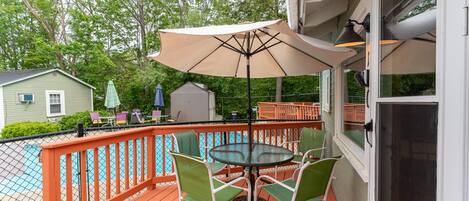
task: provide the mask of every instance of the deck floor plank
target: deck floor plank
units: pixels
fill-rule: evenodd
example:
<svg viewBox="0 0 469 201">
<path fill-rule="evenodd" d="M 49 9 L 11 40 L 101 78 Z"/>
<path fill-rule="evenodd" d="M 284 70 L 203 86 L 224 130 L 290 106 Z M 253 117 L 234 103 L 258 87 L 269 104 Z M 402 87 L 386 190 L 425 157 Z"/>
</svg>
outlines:
<svg viewBox="0 0 469 201">
<path fill-rule="evenodd" d="M 176 185 L 170 185 L 168 186 L 158 187 L 155 189 L 151 191 L 149 191 L 145 193 L 141 196 L 135 199 L 137 201 L 177 201 L 178 199 L 178 190 Z M 281 180 L 287 179 L 291 177 L 293 173 L 293 169 L 291 170 L 283 171 L 279 171 L 278 174 L 278 179 Z M 276 201 L 274 197 L 269 196 L 266 192 L 261 190 L 259 193 L 260 197 L 261 197 L 268 201 Z M 327 201 L 336 201 L 335 195 L 331 189 L 328 195 L 328 197 Z M 236 185 L 244 187 L 247 187 L 247 184 L 244 182 L 238 182 Z M 266 174 L 273 177 L 275 176 L 273 172 L 272 173 L 268 173 Z M 245 195 L 247 194 L 243 192 L 241 195 Z"/>
</svg>

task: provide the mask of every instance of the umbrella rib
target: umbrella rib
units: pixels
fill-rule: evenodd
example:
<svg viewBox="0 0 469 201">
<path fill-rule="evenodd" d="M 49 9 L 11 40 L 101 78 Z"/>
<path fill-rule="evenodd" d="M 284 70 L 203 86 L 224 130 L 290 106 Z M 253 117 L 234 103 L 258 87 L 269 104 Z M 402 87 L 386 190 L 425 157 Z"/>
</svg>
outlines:
<svg viewBox="0 0 469 201">
<path fill-rule="evenodd" d="M 401 48 L 399 47 L 402 47 L 407 41 L 408 40 L 404 41 L 401 43 L 395 48 L 384 57 L 381 59 L 381 63 L 382 62 L 393 53 L 399 49 Z"/>
<path fill-rule="evenodd" d="M 280 32 L 279 32 L 273 36 L 268 40 L 263 44 L 266 44 L 270 42 L 270 41 L 280 34 Z M 255 51 L 254 49 L 253 54 L 257 53 L 259 49 L 260 49 L 264 46 L 265 48 L 265 45 L 261 46 L 259 46 Z M 255 35 L 258 37 L 256 33 Z M 259 52 L 262 51 L 261 49 Z"/>
<path fill-rule="evenodd" d="M 222 46 L 235 52 L 242 53 L 244 54 L 245 53 L 235 47 L 227 43 L 227 42 L 233 38 L 234 38 L 234 35 L 233 35 L 226 41 L 224 41 L 219 38 L 215 36 L 213 37 L 216 39 L 221 42 L 222 42 Z M 228 46 L 225 46 L 226 45 Z"/>
<path fill-rule="evenodd" d="M 241 58 L 242 54 L 240 52 L 238 59 L 237 65 L 236 66 L 235 77 L 237 77 L 237 73 L 238 71 Z M 243 39 L 242 46 L 243 48 L 245 43 L 246 38 L 246 34 Z"/>
<path fill-rule="evenodd" d="M 211 55 L 221 47 L 223 46 L 223 43 L 218 46 L 216 48 L 203 58 L 192 66 L 193 67 L 189 68 L 186 72 L 189 72 L 199 64 Z M 227 39 L 226 42 L 230 40 L 231 38 L 231 37 Z"/>
<path fill-rule="evenodd" d="M 264 48 L 262 48 L 258 50 L 253 52 L 253 54 L 255 54 L 263 51 L 279 44 L 283 42 L 278 41 L 280 42 L 277 42 L 269 46 L 267 46 Z"/>
<path fill-rule="evenodd" d="M 287 45 L 292 48 L 310 57 L 327 66 L 330 68 L 333 68 L 333 66 L 323 61 L 322 60 L 315 57 L 296 47 L 280 39 L 276 38 L 278 40 L 282 43 Z M 262 30 L 258 30 L 270 36 L 272 36 L 271 34 Z"/>
<path fill-rule="evenodd" d="M 242 52 L 247 52 L 245 51 L 243 45 L 244 47 L 244 38 L 243 40 L 243 44 L 242 46 L 236 38 L 235 36 L 234 39 L 240 47 Z"/>
<path fill-rule="evenodd" d="M 278 66 L 281 69 L 285 76 L 287 76 L 287 74 L 285 70 L 284 69 L 273 55 L 268 48 L 264 48 L 269 54 Z M 263 47 L 265 47 L 265 44 L 268 42 L 264 43 L 257 34 L 254 34 L 256 37 L 260 42 Z"/>
</svg>

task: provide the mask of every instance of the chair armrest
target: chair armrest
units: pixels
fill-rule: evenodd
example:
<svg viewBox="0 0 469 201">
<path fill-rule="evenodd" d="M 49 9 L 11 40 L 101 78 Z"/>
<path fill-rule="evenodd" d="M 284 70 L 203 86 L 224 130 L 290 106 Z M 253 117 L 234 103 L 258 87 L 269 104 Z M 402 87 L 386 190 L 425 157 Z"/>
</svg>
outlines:
<svg viewBox="0 0 469 201">
<path fill-rule="evenodd" d="M 213 148 L 213 146 L 200 146 L 203 148 L 209 149 Z"/>
<path fill-rule="evenodd" d="M 283 187 L 290 191 L 294 192 L 295 190 L 295 189 L 289 186 L 274 178 L 267 175 L 262 175 L 256 179 L 255 185 L 255 189 L 257 189 L 259 182 L 260 181 L 264 178 L 269 180 L 273 182 L 274 183 L 278 184 Z"/>
<path fill-rule="evenodd" d="M 229 186 L 231 186 L 242 189 L 242 190 L 249 191 L 251 185 L 248 178 L 244 177 L 240 177 L 238 178 L 237 178 L 227 183 L 223 183 L 225 184 L 221 186 L 215 189 L 214 188 L 214 193 L 216 193 L 221 190 Z M 243 188 L 236 186 L 234 186 L 234 184 L 242 180 L 245 180 L 247 184 L 248 188 Z M 214 179 L 216 179 L 215 177 Z"/>
<path fill-rule="evenodd" d="M 286 144 L 296 144 L 300 142 L 301 141 L 287 141 L 282 143 L 278 146 L 284 146 Z"/>
<path fill-rule="evenodd" d="M 325 147 L 321 147 L 323 148 L 319 148 L 311 149 L 307 151 L 303 154 L 302 163 L 303 164 L 304 164 L 306 160 L 311 153 L 315 151 L 325 150 L 327 148 Z"/>
</svg>

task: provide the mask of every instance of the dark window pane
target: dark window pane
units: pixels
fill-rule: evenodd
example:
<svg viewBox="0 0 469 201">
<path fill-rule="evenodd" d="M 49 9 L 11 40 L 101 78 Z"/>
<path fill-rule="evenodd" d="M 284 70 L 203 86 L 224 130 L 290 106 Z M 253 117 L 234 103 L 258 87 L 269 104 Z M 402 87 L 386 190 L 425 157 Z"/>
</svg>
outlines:
<svg viewBox="0 0 469 201">
<path fill-rule="evenodd" d="M 380 103 L 378 106 L 379 113 L 378 144 L 378 201 L 432 201 L 436 200 L 436 160 L 437 138 L 437 112 L 438 108 L 437 104 L 402 104 Z"/>
<path fill-rule="evenodd" d="M 50 113 L 53 114 L 61 113 L 61 105 L 59 104 L 53 104 L 51 105 L 50 106 Z"/>
</svg>

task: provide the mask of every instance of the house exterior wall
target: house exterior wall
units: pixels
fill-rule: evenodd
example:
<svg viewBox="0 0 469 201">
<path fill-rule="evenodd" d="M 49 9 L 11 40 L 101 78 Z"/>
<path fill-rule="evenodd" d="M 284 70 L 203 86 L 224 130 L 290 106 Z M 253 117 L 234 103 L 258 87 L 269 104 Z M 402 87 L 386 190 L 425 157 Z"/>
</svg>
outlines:
<svg viewBox="0 0 469 201">
<path fill-rule="evenodd" d="M 366 201 L 367 199 L 368 186 L 355 171 L 351 164 L 345 156 L 336 166 L 335 170 L 334 175 L 337 178 L 333 180 L 332 185 L 335 194 L 338 201 Z M 331 71 L 330 76 L 330 99 L 329 106 L 330 104 L 329 112 L 322 111 L 321 117 L 324 122 L 324 127 L 328 134 L 328 138 L 326 140 L 326 144 L 327 148 L 326 157 L 344 155 L 337 146 L 333 140 L 334 133 L 339 132 L 335 130 L 335 124 L 334 126 L 335 118 L 336 103 L 335 100 L 335 89 L 336 85 L 335 78 L 335 73 Z"/>
<path fill-rule="evenodd" d="M 171 93 L 171 115 L 174 116 L 180 111 L 181 112 L 178 121 L 182 122 L 193 121 L 209 121 L 209 93 L 191 83 L 187 83 L 182 86 Z"/>
<path fill-rule="evenodd" d="M 59 72 L 54 71 L 43 75 L 8 85 L 3 87 L 3 101 L 4 107 L 5 125 L 17 122 L 30 121 L 47 121 L 48 119 L 46 112 L 46 90 L 63 90 L 65 98 L 65 115 L 73 114 L 73 113 L 92 110 L 92 89 L 66 76 Z M 18 102 L 18 93 L 34 93 L 34 102 L 30 104 L 26 104 Z M 52 117 L 56 119 L 61 117 Z"/>
</svg>

